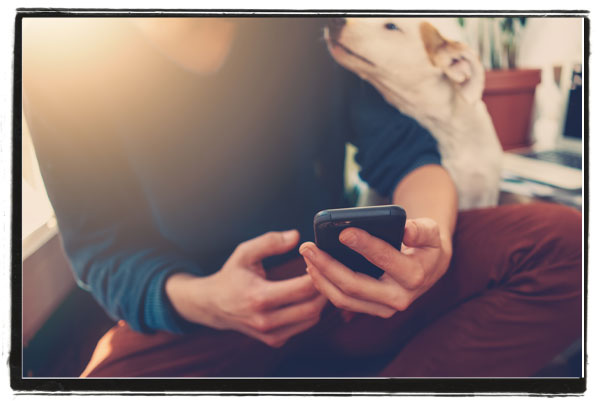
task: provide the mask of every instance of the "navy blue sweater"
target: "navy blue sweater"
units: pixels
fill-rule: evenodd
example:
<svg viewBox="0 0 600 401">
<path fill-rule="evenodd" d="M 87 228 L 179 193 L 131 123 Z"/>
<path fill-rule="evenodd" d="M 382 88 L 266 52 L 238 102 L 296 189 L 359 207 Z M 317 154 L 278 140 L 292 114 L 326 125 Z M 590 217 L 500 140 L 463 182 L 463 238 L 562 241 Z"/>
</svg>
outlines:
<svg viewBox="0 0 600 401">
<path fill-rule="evenodd" d="M 271 230 L 299 229 L 303 241 L 312 239 L 312 216 L 321 209 L 348 206 L 343 190 L 345 142 L 356 144 L 361 178 L 383 195 L 390 195 L 398 181 L 409 172 L 422 165 L 441 162 L 432 136 L 412 119 L 390 107 L 372 87 L 332 61 L 321 38 L 323 19 L 238 19 L 239 28 L 230 53 L 223 67 L 214 75 L 202 76 L 186 70 L 160 53 L 127 20 L 61 20 L 56 30 L 49 23 L 23 36 L 23 71 L 24 107 L 48 194 L 56 213 L 64 245 L 79 285 L 89 291 L 113 317 L 126 320 L 135 330 L 185 332 L 195 327 L 176 314 L 164 292 L 165 279 L 176 271 L 208 276 L 220 268 L 237 244 Z M 295 252 L 266 260 L 267 267 L 292 256 Z"/>
</svg>

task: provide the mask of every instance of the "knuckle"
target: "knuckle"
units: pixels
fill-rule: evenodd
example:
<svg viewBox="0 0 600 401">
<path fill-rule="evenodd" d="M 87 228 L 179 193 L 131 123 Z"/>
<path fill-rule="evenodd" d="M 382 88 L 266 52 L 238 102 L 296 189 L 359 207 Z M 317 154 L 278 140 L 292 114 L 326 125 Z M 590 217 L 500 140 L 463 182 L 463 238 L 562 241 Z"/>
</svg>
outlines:
<svg viewBox="0 0 600 401">
<path fill-rule="evenodd" d="M 438 225 L 434 222 L 432 227 L 431 230 L 431 234 L 433 238 L 437 238 L 440 237 L 440 229 Z"/>
<path fill-rule="evenodd" d="M 352 245 L 353 248 L 358 250 L 363 249 L 363 248 L 365 244 L 365 238 L 362 231 L 357 229 L 353 228 L 349 229 L 349 233 L 351 233 L 354 238 Z"/>
<path fill-rule="evenodd" d="M 273 243 L 280 241 L 281 237 L 281 235 L 280 234 L 273 231 L 269 231 L 264 234 L 264 238 L 266 242 Z"/>
<path fill-rule="evenodd" d="M 268 330 L 269 328 L 269 322 L 264 316 L 260 315 L 256 315 L 252 320 L 252 327 L 256 330 L 260 332 L 264 332 Z"/>
<path fill-rule="evenodd" d="M 301 293 L 302 297 L 309 297 L 317 292 L 317 284 L 315 283 L 311 280 L 306 286 L 299 291 Z"/>
<path fill-rule="evenodd" d="M 439 235 L 439 226 L 435 220 L 428 218 L 423 218 L 421 222 L 426 231 L 427 231 L 432 235 Z"/>
<path fill-rule="evenodd" d="M 396 312 L 395 310 L 389 309 L 390 310 L 385 310 L 381 311 L 378 315 L 379 317 L 387 319 L 392 317 Z"/>
<path fill-rule="evenodd" d="M 434 221 L 432 221 L 432 229 L 433 233 L 437 236 L 439 236 L 440 232 L 440 228 L 438 224 Z"/>
<path fill-rule="evenodd" d="M 285 239 L 284 238 L 283 233 L 274 231 L 270 231 L 265 234 L 265 241 L 268 245 L 273 247 L 280 246 L 286 243 Z"/>
<path fill-rule="evenodd" d="M 263 292 L 261 291 L 255 291 L 250 297 L 250 308 L 253 310 L 261 310 L 265 308 L 266 306 L 266 298 Z"/>
<path fill-rule="evenodd" d="M 248 241 L 241 242 L 243 243 L 238 244 L 234 250 L 234 253 L 243 255 L 244 254 L 248 251 L 249 246 Z"/>
<path fill-rule="evenodd" d="M 320 314 L 317 314 L 316 316 L 309 320 L 310 327 L 314 326 L 316 324 L 320 321 Z"/>
<path fill-rule="evenodd" d="M 268 336 L 263 336 L 261 340 L 266 344 L 269 346 L 273 347 L 275 342 L 275 338 L 272 336 L 266 335 Z"/>
<path fill-rule="evenodd" d="M 315 317 L 318 319 L 322 310 L 322 304 L 317 302 L 313 302 L 309 307 L 308 315 L 314 318 Z"/>
<path fill-rule="evenodd" d="M 386 249 L 382 249 L 377 251 L 374 256 L 374 261 L 377 266 L 382 267 L 387 267 L 391 265 L 392 261 L 392 254 L 390 250 Z"/>
<path fill-rule="evenodd" d="M 350 290 L 350 284 L 346 276 L 345 276 L 341 278 L 337 277 L 335 279 L 335 286 L 339 289 L 345 294 L 348 294 Z"/>
<path fill-rule="evenodd" d="M 275 348 L 279 348 L 285 344 L 286 340 L 277 336 L 273 335 L 268 335 L 263 338 L 263 341 L 269 346 Z"/>
<path fill-rule="evenodd" d="M 347 309 L 347 303 L 343 298 L 342 296 L 337 295 L 333 295 L 331 298 L 331 302 L 337 307 L 341 309 Z"/>
<path fill-rule="evenodd" d="M 421 268 L 417 268 L 412 272 L 410 280 L 408 284 L 409 289 L 416 289 L 420 287 L 424 284 L 425 280 L 425 273 L 423 269 Z"/>
<path fill-rule="evenodd" d="M 314 302 L 307 305 L 306 306 L 304 310 L 304 314 L 302 316 L 305 318 L 311 318 L 315 316 L 318 312 L 317 306 Z"/>
<path fill-rule="evenodd" d="M 302 328 L 305 330 L 307 330 L 317 325 L 320 320 L 320 317 L 317 316 L 317 317 L 310 319 L 306 321 L 306 325 Z"/>
<path fill-rule="evenodd" d="M 404 311 L 408 308 L 409 304 L 408 300 L 404 297 L 400 296 L 397 296 L 393 301 L 391 306 L 396 310 L 399 311 Z"/>
<path fill-rule="evenodd" d="M 356 286 L 351 283 L 347 281 L 342 281 L 339 285 L 343 292 L 348 295 L 352 297 L 356 297 L 360 295 L 360 291 Z"/>
</svg>

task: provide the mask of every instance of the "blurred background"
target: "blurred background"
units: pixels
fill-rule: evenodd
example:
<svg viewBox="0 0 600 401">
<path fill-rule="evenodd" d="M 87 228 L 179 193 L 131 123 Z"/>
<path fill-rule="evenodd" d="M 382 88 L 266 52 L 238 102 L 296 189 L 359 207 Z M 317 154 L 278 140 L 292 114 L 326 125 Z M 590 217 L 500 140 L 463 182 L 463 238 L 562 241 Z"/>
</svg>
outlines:
<svg viewBox="0 0 600 401">
<path fill-rule="evenodd" d="M 431 22 L 448 38 L 465 42 L 478 51 L 487 70 L 484 97 L 504 149 L 511 155 L 529 155 L 526 159 L 534 159 L 531 153 L 552 151 L 560 144 L 566 132 L 576 140 L 572 152 L 582 154 L 582 96 L 581 87 L 583 80 L 583 18 L 430 18 Z M 22 203 L 23 321 L 23 377 L 61 377 L 78 376 L 85 366 L 97 341 L 114 323 L 86 292 L 77 287 L 66 258 L 61 248 L 56 221 L 43 184 L 27 124 L 23 117 L 22 126 Z M 531 166 L 507 165 L 503 177 L 502 203 L 535 201 L 540 199 L 564 203 L 581 209 L 582 196 L 581 159 L 579 159 L 579 175 L 572 175 L 545 167 L 532 178 L 522 172 L 531 170 Z M 540 375 L 557 376 L 581 376 L 581 341 L 563 353 Z M 357 176 L 357 166 L 353 162 L 354 148 L 347 146 L 347 188 L 358 203 L 365 186 Z M 563 182 L 551 181 L 554 176 L 564 177 Z M 508 95 L 518 97 L 507 100 L 499 99 Z"/>
</svg>

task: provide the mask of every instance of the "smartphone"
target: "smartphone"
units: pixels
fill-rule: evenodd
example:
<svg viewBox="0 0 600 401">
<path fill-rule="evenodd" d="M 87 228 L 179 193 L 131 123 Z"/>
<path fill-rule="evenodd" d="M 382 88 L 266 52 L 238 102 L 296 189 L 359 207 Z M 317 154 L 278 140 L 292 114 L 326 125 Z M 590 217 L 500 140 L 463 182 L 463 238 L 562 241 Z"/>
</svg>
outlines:
<svg viewBox="0 0 600 401">
<path fill-rule="evenodd" d="M 375 278 L 380 277 L 384 271 L 370 262 L 364 257 L 339 241 L 339 235 L 345 228 L 356 227 L 366 231 L 370 234 L 387 242 L 396 249 L 400 250 L 404 232 L 406 217 L 404 209 L 396 205 L 361 207 L 323 210 L 317 213 L 314 218 L 315 243 L 319 248 L 352 270 L 363 273 Z"/>
</svg>

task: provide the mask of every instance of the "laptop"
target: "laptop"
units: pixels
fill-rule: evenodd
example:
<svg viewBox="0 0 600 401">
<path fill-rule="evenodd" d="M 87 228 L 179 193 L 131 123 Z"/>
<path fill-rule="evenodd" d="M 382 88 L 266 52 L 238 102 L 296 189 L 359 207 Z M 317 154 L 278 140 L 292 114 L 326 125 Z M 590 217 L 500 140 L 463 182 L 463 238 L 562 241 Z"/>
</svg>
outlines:
<svg viewBox="0 0 600 401">
<path fill-rule="evenodd" d="M 503 168 L 505 172 L 521 178 L 568 190 L 582 189 L 582 134 L 583 130 L 582 123 L 582 69 L 580 64 L 574 67 L 571 82 L 571 87 L 569 91 L 564 128 L 562 134 L 558 139 L 554 149 L 526 153 L 504 152 L 503 161 Z"/>
</svg>

